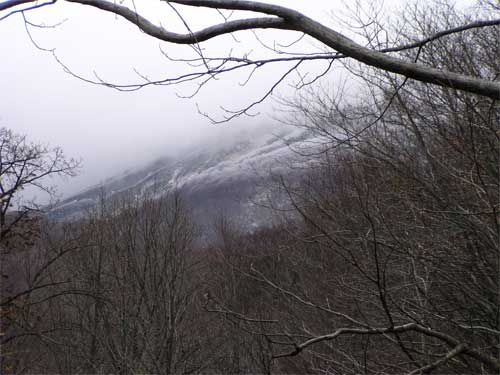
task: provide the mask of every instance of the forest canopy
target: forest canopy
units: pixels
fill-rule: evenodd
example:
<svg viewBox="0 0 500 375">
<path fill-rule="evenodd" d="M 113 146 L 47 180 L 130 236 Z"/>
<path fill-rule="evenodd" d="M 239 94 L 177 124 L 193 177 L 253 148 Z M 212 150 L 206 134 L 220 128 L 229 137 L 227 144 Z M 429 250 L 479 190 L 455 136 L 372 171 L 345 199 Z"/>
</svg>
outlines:
<svg viewBox="0 0 500 375">
<path fill-rule="evenodd" d="M 126 196 L 108 200 L 105 191 L 98 205 L 75 221 L 59 222 L 42 215 L 33 219 L 32 241 L 18 249 L 1 239 L 3 263 L 10 267 L 4 278 L 16 281 L 2 284 L 1 309 L 1 373 L 254 373 L 385 374 L 462 373 L 491 374 L 500 372 L 500 291 L 499 212 L 500 166 L 498 22 L 499 6 L 493 1 L 478 1 L 475 13 L 463 13 L 447 3 L 433 2 L 433 8 L 408 7 L 394 37 L 377 22 L 364 25 L 365 44 L 359 44 L 291 9 L 252 1 L 215 0 L 169 1 L 165 7 L 180 5 L 260 13 L 258 18 L 229 19 L 201 31 L 178 35 L 153 24 L 123 4 L 97 0 L 71 0 L 121 16 L 152 37 L 172 43 L 198 44 L 219 34 L 258 28 L 300 31 L 330 47 L 325 54 L 280 56 L 280 47 L 274 48 L 275 57 L 263 62 L 235 56 L 209 57 L 201 48 L 196 59 L 186 61 L 186 76 L 122 87 L 102 81 L 95 83 L 123 90 L 198 78 L 203 86 L 229 69 L 259 68 L 273 60 L 286 59 L 293 69 L 313 58 L 340 63 L 364 85 L 354 100 L 339 87 L 324 91 L 312 84 L 281 100 L 280 120 L 305 131 L 319 141 L 309 148 L 294 151 L 305 167 L 300 175 L 283 173 L 270 178 L 263 191 L 280 191 L 280 201 L 267 202 L 277 219 L 274 224 L 252 231 L 220 212 L 213 212 L 212 228 L 200 227 L 181 191 Z M 11 0 L 0 3 L 6 17 L 58 4 Z M 248 113 L 255 103 L 234 113 L 225 113 L 224 121 Z M 286 73 L 265 90 L 264 101 Z M 201 235 L 209 230 L 215 234 L 211 242 Z M 314 77 L 328 79 L 327 71 Z"/>
</svg>

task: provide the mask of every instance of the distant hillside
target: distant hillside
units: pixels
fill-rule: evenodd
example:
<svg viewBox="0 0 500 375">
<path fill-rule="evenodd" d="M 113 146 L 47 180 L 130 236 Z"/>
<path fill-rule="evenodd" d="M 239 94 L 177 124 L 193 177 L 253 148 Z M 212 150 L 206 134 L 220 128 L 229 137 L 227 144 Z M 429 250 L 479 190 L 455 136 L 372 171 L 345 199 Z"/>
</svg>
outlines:
<svg viewBox="0 0 500 375">
<path fill-rule="evenodd" d="M 174 189 L 180 190 L 193 211 L 196 222 L 202 225 L 209 224 L 215 216 L 221 211 L 250 231 L 256 228 L 268 225 L 272 219 L 272 213 L 265 207 L 269 197 L 278 202 L 283 199 L 269 188 L 273 176 L 284 174 L 290 178 L 297 172 L 290 169 L 291 164 L 297 163 L 298 156 L 293 150 L 298 147 L 303 147 L 310 140 L 305 132 L 296 128 L 281 128 L 279 134 L 243 134 L 226 142 L 222 140 L 217 144 L 207 144 L 188 151 L 177 157 L 162 157 L 142 167 L 111 177 L 102 184 L 88 188 L 82 192 L 64 200 L 50 212 L 51 217 L 61 220 L 78 219 L 85 210 L 94 206 L 103 192 L 110 199 L 128 195 L 154 194 L 159 197 Z"/>
</svg>

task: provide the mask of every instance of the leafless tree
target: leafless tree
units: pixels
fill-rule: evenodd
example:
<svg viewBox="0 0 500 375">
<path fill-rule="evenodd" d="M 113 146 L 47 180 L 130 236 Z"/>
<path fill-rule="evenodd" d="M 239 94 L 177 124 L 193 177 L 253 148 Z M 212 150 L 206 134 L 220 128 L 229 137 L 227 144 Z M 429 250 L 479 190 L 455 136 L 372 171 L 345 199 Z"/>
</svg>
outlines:
<svg viewBox="0 0 500 375">
<path fill-rule="evenodd" d="M 32 288 L 49 282 L 53 287 L 33 290 L 19 309 L 18 330 L 3 340 L 15 354 L 27 347 L 15 371 L 121 373 L 229 372 L 364 373 L 498 373 L 500 366 L 500 342 L 499 163 L 500 147 L 498 97 L 497 19 L 459 14 L 446 5 L 435 9 L 407 8 L 406 21 L 395 27 L 397 38 L 388 45 L 380 36 L 391 32 L 378 23 L 364 30 L 368 48 L 356 46 L 331 30 L 289 9 L 248 1 L 170 1 L 174 4 L 263 12 L 266 17 L 224 23 L 200 32 L 179 36 L 158 28 L 118 3 L 75 1 L 121 15 L 154 37 L 167 41 L 192 44 L 232 31 L 259 28 L 279 28 L 304 32 L 338 51 L 324 55 L 280 57 L 263 61 L 229 57 L 218 58 L 200 57 L 201 71 L 168 80 L 115 89 L 134 89 L 150 84 L 167 84 L 193 78 L 208 79 L 231 69 L 287 61 L 297 64 L 310 59 L 341 60 L 351 72 L 361 78 L 365 90 L 353 101 L 341 92 L 311 90 L 285 103 L 292 122 L 316 136 L 316 148 L 295 150 L 311 162 L 302 181 L 277 180 L 298 220 L 248 235 L 221 218 L 218 223 L 218 240 L 199 258 L 193 254 L 194 229 L 182 202 L 175 196 L 161 202 L 147 197 L 121 202 L 102 201 L 100 207 L 81 222 L 68 226 L 33 265 L 46 265 L 27 273 Z M 494 2 L 482 1 L 490 15 L 499 10 Z M 6 1 L 0 10 L 31 1 Z M 346 56 L 356 58 L 361 64 L 347 62 Z M 419 75 L 423 68 L 427 73 L 425 80 Z M 71 250 L 72 257 L 58 256 Z"/>
<path fill-rule="evenodd" d="M 25 189 L 47 193 L 51 198 L 55 198 L 55 189 L 47 183 L 47 178 L 58 176 L 74 176 L 77 172 L 79 162 L 73 159 L 67 159 L 60 148 L 51 148 L 44 145 L 29 142 L 26 137 L 15 133 L 3 126 L 0 130 L 0 275 L 0 333 L 5 334 L 12 331 L 18 323 L 25 320 L 27 310 L 17 309 L 22 305 L 32 291 L 56 285 L 52 282 L 25 284 L 20 275 L 24 265 L 30 264 L 31 257 L 37 252 L 35 248 L 41 233 L 41 228 L 45 222 L 44 218 L 40 215 L 41 210 L 35 202 L 27 200 L 23 195 Z M 42 269 L 65 253 L 47 260 L 48 263 L 38 264 Z M 0 360 L 4 369 L 5 354 L 3 350 Z"/>
<path fill-rule="evenodd" d="M 310 373 L 427 373 L 433 371 L 449 373 L 496 373 L 500 368 L 499 354 L 500 256 L 498 250 L 500 228 L 498 217 L 500 178 L 498 172 L 500 144 L 498 131 L 499 113 L 496 101 L 444 88 L 408 81 L 350 65 L 353 72 L 363 76 L 371 89 L 354 104 L 341 95 L 316 92 L 288 103 L 291 122 L 312 132 L 323 145 L 307 150 L 295 150 L 308 159 L 317 158 L 301 184 L 280 180 L 291 207 L 303 217 L 303 226 L 279 228 L 272 235 L 278 241 L 252 239 L 239 259 L 227 263 L 244 278 L 254 281 L 253 306 L 264 305 L 267 315 L 259 315 L 242 307 L 221 309 L 220 314 L 235 316 L 246 324 L 245 330 L 268 339 L 272 348 L 274 369 L 302 363 Z M 484 77 L 495 77 L 500 68 L 491 46 L 498 42 L 496 34 L 483 29 L 467 35 L 454 35 L 418 52 L 418 59 L 429 64 Z M 424 12 L 415 8 L 413 29 L 407 24 L 406 35 L 415 35 L 432 24 L 464 22 L 468 18 L 442 7 Z"/>
<path fill-rule="evenodd" d="M 62 150 L 57 147 L 51 148 L 44 145 L 29 142 L 25 136 L 19 135 L 2 126 L 0 133 L 0 244 L 6 245 L 5 241 L 19 223 L 26 219 L 29 213 L 37 209 L 33 203 L 23 201 L 22 193 L 24 189 L 30 188 L 44 192 L 53 198 L 56 190 L 47 183 L 47 177 L 64 176 L 72 176 L 76 175 L 79 162 L 73 159 L 66 158 Z M 24 234 L 18 232 L 16 240 L 18 242 Z"/>
<path fill-rule="evenodd" d="M 54 287 L 33 290 L 23 305 L 24 321 L 4 338 L 4 348 L 10 351 L 16 360 L 9 362 L 10 370 L 16 373 L 32 372 L 89 373 L 196 373 L 210 365 L 211 349 L 206 341 L 209 336 L 199 316 L 202 307 L 198 293 L 201 281 L 198 274 L 198 264 L 193 252 L 193 243 L 196 233 L 187 210 L 176 193 L 162 199 L 143 198 L 130 198 L 112 202 L 105 200 L 82 221 L 70 224 L 61 232 L 47 235 L 38 254 L 41 260 L 52 259 L 63 251 L 71 251 L 71 256 L 61 257 L 35 272 L 25 273 L 29 283 L 35 286 L 41 283 L 54 282 Z M 36 265 L 39 261 L 32 260 L 31 264 Z"/>
</svg>

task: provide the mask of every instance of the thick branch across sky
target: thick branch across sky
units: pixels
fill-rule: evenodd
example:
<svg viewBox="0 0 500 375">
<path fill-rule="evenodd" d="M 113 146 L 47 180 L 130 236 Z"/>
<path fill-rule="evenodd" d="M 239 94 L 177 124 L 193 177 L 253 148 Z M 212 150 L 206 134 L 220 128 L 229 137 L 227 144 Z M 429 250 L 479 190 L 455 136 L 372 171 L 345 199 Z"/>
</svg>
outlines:
<svg viewBox="0 0 500 375">
<path fill-rule="evenodd" d="M 344 55 L 367 65 L 419 81 L 464 91 L 495 99 L 500 99 L 500 83 L 434 68 L 421 64 L 394 57 L 382 52 L 370 49 L 360 45 L 336 31 L 314 20 L 295 10 L 280 6 L 254 1 L 232 0 L 173 0 L 169 3 L 196 7 L 248 11 L 259 13 L 264 17 L 243 19 L 221 23 L 196 32 L 181 34 L 168 31 L 164 28 L 155 25 L 145 18 L 128 8 L 115 2 L 103 0 L 67 0 L 65 1 L 89 6 L 121 16 L 138 27 L 144 32 L 152 37 L 167 42 L 179 44 L 197 44 L 218 36 L 244 30 L 257 29 L 270 29 L 291 30 L 301 32 L 321 42 L 325 45 Z M 20 5 L 34 3 L 28 0 L 10 0 L 0 3 L 0 11 L 9 9 Z M 489 21 L 484 27 L 500 25 L 500 19 Z"/>
</svg>

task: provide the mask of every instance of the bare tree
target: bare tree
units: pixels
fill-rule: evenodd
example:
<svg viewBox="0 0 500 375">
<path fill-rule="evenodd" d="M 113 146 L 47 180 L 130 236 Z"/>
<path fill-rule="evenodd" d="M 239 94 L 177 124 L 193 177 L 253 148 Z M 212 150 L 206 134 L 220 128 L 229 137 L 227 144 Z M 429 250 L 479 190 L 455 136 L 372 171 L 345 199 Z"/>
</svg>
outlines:
<svg viewBox="0 0 500 375">
<path fill-rule="evenodd" d="M 71 256 L 60 257 L 36 273 L 26 274 L 32 285 L 60 281 L 55 287 L 33 290 L 24 306 L 25 319 L 15 332 L 11 331 L 4 339 L 4 348 L 12 353 L 11 370 L 17 373 L 29 372 L 92 373 L 197 373 L 210 366 L 212 349 L 207 343 L 209 326 L 205 326 L 199 315 L 201 308 L 198 295 L 201 280 L 198 274 L 199 267 L 193 251 L 196 230 L 190 219 L 189 212 L 176 193 L 159 199 L 145 197 L 127 198 L 112 202 L 105 199 L 80 222 L 65 225 L 65 230 L 49 234 L 44 238 L 39 255 L 43 264 L 64 251 L 71 251 Z"/>
<path fill-rule="evenodd" d="M 157 39 L 191 45 L 228 32 L 259 28 L 275 28 L 305 32 L 338 52 L 321 55 L 280 57 L 261 61 L 227 56 L 220 58 L 199 57 L 202 70 L 169 80 L 114 88 L 135 89 L 151 84 L 168 84 L 194 78 L 204 80 L 235 68 L 287 61 L 297 64 L 314 58 L 332 61 L 352 57 L 362 64 L 345 64 L 351 72 L 362 78 L 366 89 L 354 104 L 340 93 L 314 92 L 287 103 L 293 123 L 313 133 L 322 143 L 318 148 L 296 151 L 318 162 L 308 164 L 309 172 L 300 183 L 278 180 L 292 211 L 302 220 L 246 236 L 221 219 L 218 242 L 206 251 L 208 262 L 201 273 L 192 251 L 194 232 L 187 213 L 179 200 L 137 199 L 116 204 L 104 201 L 99 209 L 61 235 L 63 241 L 45 253 L 43 272 L 34 272 L 31 287 L 47 281 L 55 287 L 37 289 L 22 307 L 18 331 L 3 340 L 19 353 L 24 346 L 32 348 L 20 361 L 26 371 L 126 373 L 131 372 L 169 373 L 210 371 L 235 372 L 358 373 L 496 373 L 500 370 L 500 339 L 499 166 L 498 57 L 498 19 L 483 20 L 459 15 L 445 7 L 426 11 L 407 9 L 408 21 L 396 30 L 398 43 L 390 46 L 377 39 L 381 26 L 364 30 L 369 47 L 363 48 L 290 9 L 249 1 L 214 0 L 170 1 L 174 4 L 262 12 L 265 17 L 226 22 L 203 31 L 180 36 L 159 28 L 124 6 L 106 1 L 72 1 L 121 15 Z M 32 2 L 20 0 L 1 3 L 0 10 Z M 74 256 L 61 258 L 74 244 L 78 248 Z M 499 11 L 494 2 L 484 1 L 490 12 Z M 204 301 L 200 303 L 200 285 L 203 281 Z"/>
<path fill-rule="evenodd" d="M 38 253 L 36 246 L 42 232 L 41 228 L 45 222 L 43 217 L 37 214 L 42 211 L 36 202 L 27 200 L 23 195 L 26 188 L 41 191 L 53 198 L 56 190 L 48 184 L 46 179 L 55 176 L 72 176 L 76 174 L 79 162 L 73 159 L 67 159 L 60 148 L 51 148 L 44 145 L 29 142 L 25 136 L 19 135 L 2 126 L 0 130 L 0 255 L 1 259 L 0 278 L 0 330 L 3 335 L 14 332 L 19 326 L 24 324 L 29 313 L 24 307 L 30 305 L 25 303 L 31 293 L 38 290 L 55 286 L 58 282 L 39 279 L 31 261 Z M 36 264 L 35 268 L 42 270 L 54 263 L 68 251 L 64 251 Z M 35 274 L 35 279 L 28 283 L 24 282 L 22 275 L 25 265 Z M 3 351 L 0 360 L 2 369 L 7 368 L 9 362 L 7 353 Z"/>
<path fill-rule="evenodd" d="M 500 342 L 499 309 L 500 304 L 499 201 L 500 177 L 498 172 L 500 143 L 498 131 L 499 113 L 496 101 L 440 87 L 402 80 L 379 72 L 351 67 L 354 72 L 364 77 L 370 90 L 354 105 L 340 93 L 314 92 L 289 103 L 290 122 L 311 131 L 322 144 L 310 150 L 296 150 L 308 159 L 315 158 L 301 184 L 280 179 L 290 205 L 303 219 L 302 226 L 278 228 L 271 234 L 258 234 L 251 244 L 233 246 L 249 257 L 237 254 L 229 264 L 228 271 L 239 271 L 241 279 L 254 280 L 251 306 L 265 305 L 266 315 L 258 314 L 243 304 L 234 306 L 226 296 L 226 308 L 219 307 L 219 313 L 243 321 L 241 329 L 267 338 L 272 349 L 274 368 L 287 369 L 290 364 L 305 364 L 307 372 L 330 373 L 399 373 L 420 374 L 435 371 L 446 373 L 497 373 L 500 368 Z M 495 76 L 499 62 L 491 48 L 498 36 L 483 28 L 468 35 L 457 34 L 442 39 L 438 45 L 422 49 L 418 58 L 427 63 L 474 75 Z M 416 12 L 412 30 L 406 30 L 411 36 L 435 24 L 462 22 L 469 16 L 452 13 L 446 7 Z M 240 281 L 234 295 L 243 295 L 245 286 Z"/>
<path fill-rule="evenodd" d="M 74 159 L 67 159 L 61 149 L 57 147 L 51 148 L 45 145 L 32 143 L 27 140 L 25 136 L 19 135 L 2 126 L 0 131 L 0 243 L 5 245 L 5 241 L 14 228 L 33 211 L 38 207 L 32 202 L 23 201 L 22 193 L 24 189 L 30 188 L 44 192 L 53 198 L 56 190 L 47 183 L 46 178 L 57 176 L 72 176 L 76 175 L 79 162 Z"/>
</svg>

